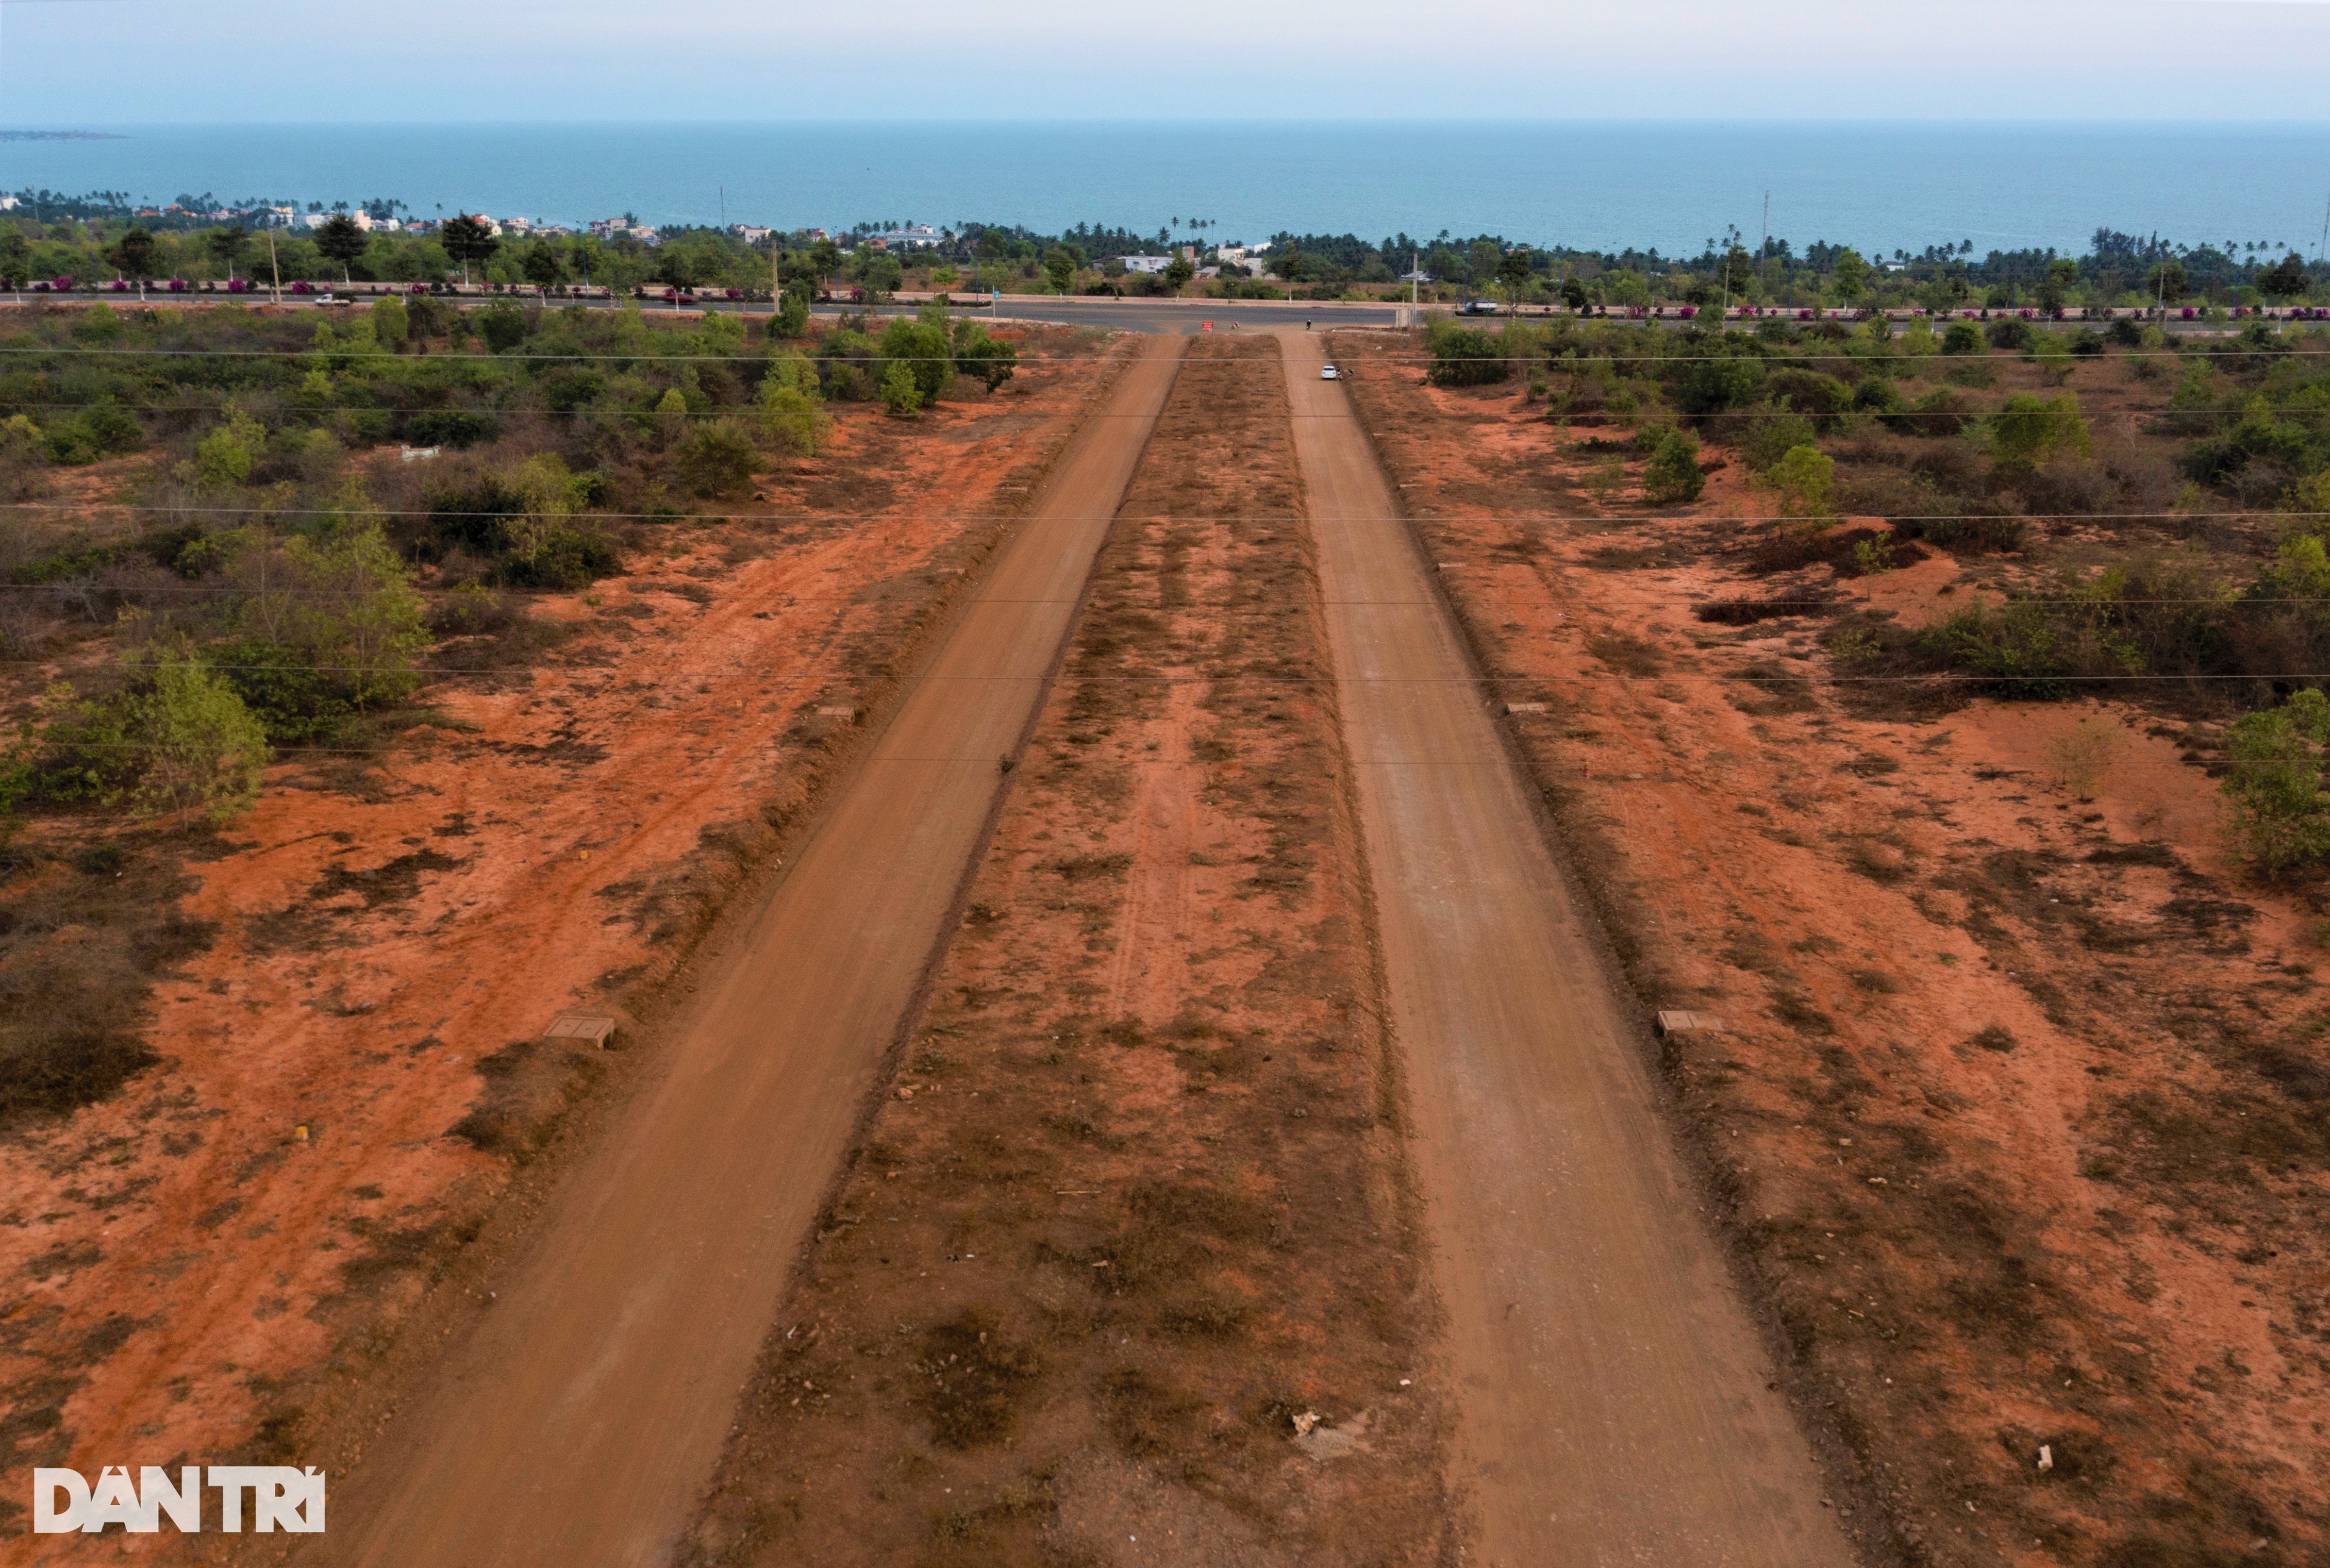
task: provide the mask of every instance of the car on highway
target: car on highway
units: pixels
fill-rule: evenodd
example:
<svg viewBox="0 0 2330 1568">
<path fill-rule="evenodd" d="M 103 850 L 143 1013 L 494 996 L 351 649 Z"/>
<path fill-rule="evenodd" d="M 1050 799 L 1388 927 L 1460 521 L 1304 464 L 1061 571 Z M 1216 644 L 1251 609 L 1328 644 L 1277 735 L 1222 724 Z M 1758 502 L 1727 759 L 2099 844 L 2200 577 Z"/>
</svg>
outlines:
<svg viewBox="0 0 2330 1568">
<path fill-rule="evenodd" d="M 1336 366 L 1331 363 L 1323 366 L 1321 372 L 1321 380 L 1338 380 L 1340 374 Z"/>
<path fill-rule="evenodd" d="M 313 299 L 312 303 L 318 306 L 328 307 L 353 307 L 355 300 L 351 298 L 337 297 L 332 291 L 327 291 Z"/>
<path fill-rule="evenodd" d="M 1460 308 L 1458 314 L 1471 316 L 1494 315 L 1501 313 L 1501 307 L 1493 300 L 1476 299 L 1465 302 Z"/>
</svg>

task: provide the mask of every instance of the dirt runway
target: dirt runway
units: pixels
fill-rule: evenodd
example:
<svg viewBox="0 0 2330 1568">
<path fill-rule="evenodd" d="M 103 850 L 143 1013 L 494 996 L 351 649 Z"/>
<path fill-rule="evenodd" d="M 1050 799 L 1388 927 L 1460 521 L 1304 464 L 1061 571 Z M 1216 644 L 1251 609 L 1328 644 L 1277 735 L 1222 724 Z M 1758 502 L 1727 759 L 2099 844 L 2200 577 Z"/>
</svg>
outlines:
<svg viewBox="0 0 2330 1568">
<path fill-rule="evenodd" d="M 1182 343 L 1153 339 L 1080 432 L 988 577 L 730 957 L 706 964 L 699 1006 L 666 1030 L 669 1061 L 565 1180 L 526 1247 L 488 1280 L 496 1300 L 476 1329 L 456 1341 L 358 1473 L 332 1497 L 332 1535 L 315 1543 L 318 1561 L 451 1568 L 648 1564 L 665 1560 L 710 1475 L 772 1310 L 976 848 L 1001 782 L 997 758 L 1013 750 L 1034 712 L 1114 510 L 1176 373 Z"/>
<path fill-rule="evenodd" d="M 1547 848 L 1520 778 L 1501 745 L 1471 664 L 1340 385 L 1320 380 L 1322 345 L 1305 333 L 1285 340 L 1293 422 L 1380 920 L 1392 1013 L 1416 1106 L 1416 1153 L 1461 1408 L 1456 1480 L 1484 1563 L 1505 1565 L 1657 1563 L 1666 1568 L 1845 1565 L 1853 1560 L 1821 1502 L 1818 1473 L 1782 1399 L 1660 1121 L 1653 1088 L 1591 935 Z"/>
</svg>

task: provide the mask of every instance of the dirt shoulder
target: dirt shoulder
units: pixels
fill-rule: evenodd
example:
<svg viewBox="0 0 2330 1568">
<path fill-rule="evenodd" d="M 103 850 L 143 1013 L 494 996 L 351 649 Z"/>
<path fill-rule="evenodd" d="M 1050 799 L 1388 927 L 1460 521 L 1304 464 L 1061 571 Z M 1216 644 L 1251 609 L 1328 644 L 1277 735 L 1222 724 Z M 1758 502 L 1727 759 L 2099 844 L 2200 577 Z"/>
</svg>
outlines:
<svg viewBox="0 0 2330 1568">
<path fill-rule="evenodd" d="M 1808 1425 L 1829 1440 L 1837 1507 L 1873 1560 L 1919 1563 L 2321 1563 L 2330 1542 L 2318 1487 L 2330 1380 L 2330 1144 L 2322 1132 L 2321 1006 L 2301 908 L 2232 877 L 2215 843 L 2214 791 L 2184 726 L 2124 708 L 1907 704 L 1874 686 L 1837 685 L 1812 620 L 1769 616 L 1741 626 L 1695 620 L 1695 605 L 1781 592 L 1748 568 L 1770 503 L 1731 462 L 1687 516 L 1660 521 L 1636 500 L 1640 462 L 1502 392 L 1428 389 L 1391 335 L 1338 337 L 1356 398 L 1549 805 L 1643 1005 L 1718 1014 L 1724 1030 L 1671 1038 L 1662 1062 L 1677 1117 L 1723 1210 L 1743 1272 L 1785 1332 L 1787 1386 Z M 1817 565 L 1804 584 L 1922 620 L 1978 580 L 1947 556 L 1855 580 Z M 2098 778 L 2066 780 L 2058 739 L 2082 720 L 2109 734 Z"/>
<path fill-rule="evenodd" d="M 434 719 L 373 756 L 293 755 L 272 770 L 259 805 L 185 863 L 181 917 L 204 938 L 166 956 L 144 1034 L 161 1060 L 113 1099 L 22 1134 L 0 1153 L 10 1208 L 0 1270 L 18 1282 L 5 1308 L 11 1503 L 25 1495 L 30 1464 L 223 1462 L 238 1454 L 347 1469 L 361 1458 L 388 1386 L 417 1363 L 412 1327 L 448 1309 L 439 1285 L 480 1234 L 503 1242 L 522 1221 L 503 1201 L 540 1191 L 567 1145 L 559 1134 L 617 1098 L 655 1053 L 573 1049 L 540 1038 L 561 1012 L 608 1013 L 639 1046 L 691 984 L 680 968 L 709 917 L 792 832 L 857 746 L 860 717 L 890 700 L 895 670 L 995 545 L 1109 369 L 1093 357 L 1051 361 L 998 396 L 949 403 L 912 425 L 849 409 L 819 458 L 783 467 L 738 516 L 673 521 L 656 551 L 588 593 L 536 598 L 531 611 L 560 632 L 544 661 L 433 688 Z M 136 853 L 174 859 L 184 846 L 158 835 Z M 459 640 L 434 651 L 431 667 L 463 667 Z"/>
<path fill-rule="evenodd" d="M 1428 1389 L 1422 1283 L 1399 1146 L 1399 1092 L 1378 1032 L 1362 874 L 1339 745 L 1274 345 L 1198 341 L 1103 551 L 1065 669 L 1040 717 L 917 1026 L 795 1280 L 688 1554 L 697 1563 L 1315 1563 L 1436 1560 L 1447 1525 L 1438 1474 L 1445 1414 Z"/>
</svg>

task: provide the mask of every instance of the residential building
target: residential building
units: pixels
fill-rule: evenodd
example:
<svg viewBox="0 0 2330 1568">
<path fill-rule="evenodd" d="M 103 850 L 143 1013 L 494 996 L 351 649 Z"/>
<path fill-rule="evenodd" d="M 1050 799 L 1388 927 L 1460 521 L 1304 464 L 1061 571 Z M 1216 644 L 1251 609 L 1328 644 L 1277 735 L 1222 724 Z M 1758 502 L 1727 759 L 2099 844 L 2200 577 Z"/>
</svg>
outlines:
<svg viewBox="0 0 2330 1568">
<path fill-rule="evenodd" d="M 1162 272 L 1173 258 L 1163 255 L 1124 255 L 1115 258 L 1128 273 L 1159 274 Z"/>
</svg>

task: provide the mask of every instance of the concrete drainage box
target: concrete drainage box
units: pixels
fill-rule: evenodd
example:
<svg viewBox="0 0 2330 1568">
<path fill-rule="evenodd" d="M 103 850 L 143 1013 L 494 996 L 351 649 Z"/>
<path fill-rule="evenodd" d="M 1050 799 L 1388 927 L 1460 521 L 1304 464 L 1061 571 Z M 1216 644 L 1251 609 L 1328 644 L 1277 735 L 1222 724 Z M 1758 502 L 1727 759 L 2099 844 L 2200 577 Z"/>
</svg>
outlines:
<svg viewBox="0 0 2330 1568">
<path fill-rule="evenodd" d="M 611 1048 L 617 1031 L 617 1021 L 609 1017 L 570 1013 L 558 1016 L 545 1032 L 545 1039 L 585 1041 L 602 1049 Z"/>
<path fill-rule="evenodd" d="M 1660 1039 L 1690 1032 L 1721 1032 L 1721 1020 L 1712 1015 L 1680 1010 L 1662 1010 L 1656 1013 L 1655 1031 Z"/>
</svg>

